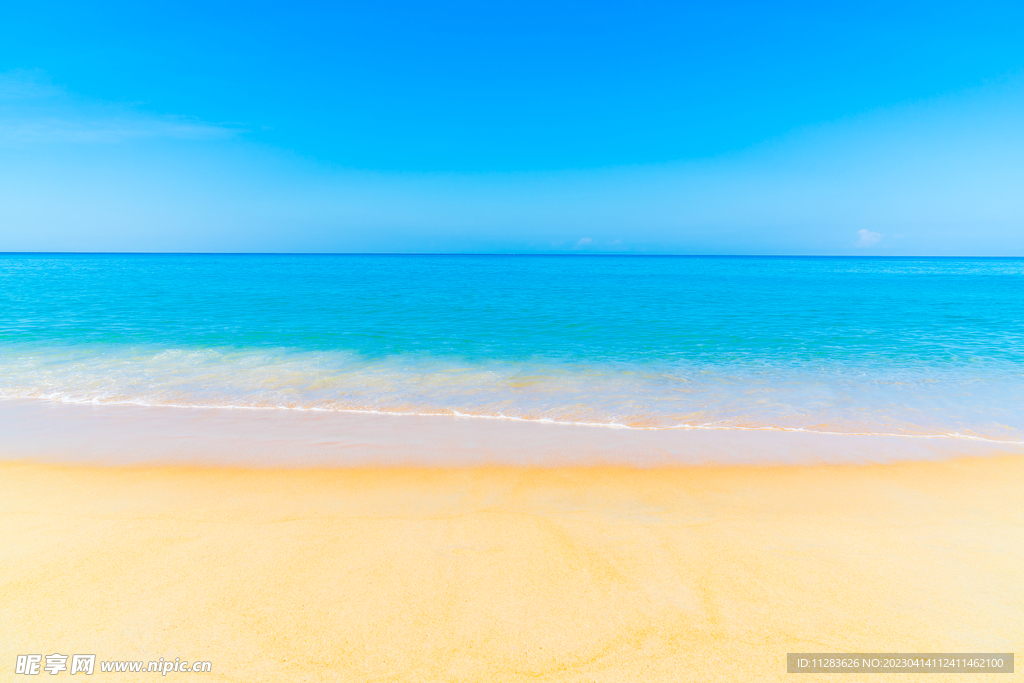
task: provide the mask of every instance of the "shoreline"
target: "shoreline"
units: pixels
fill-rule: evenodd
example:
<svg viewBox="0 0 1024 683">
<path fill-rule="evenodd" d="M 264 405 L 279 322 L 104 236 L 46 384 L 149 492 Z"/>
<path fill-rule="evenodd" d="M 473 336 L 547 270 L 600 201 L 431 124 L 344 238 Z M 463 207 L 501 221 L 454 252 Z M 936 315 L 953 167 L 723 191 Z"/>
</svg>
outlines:
<svg viewBox="0 0 1024 683">
<path fill-rule="evenodd" d="M 722 431 L 784 433 L 798 433 L 831 436 L 847 436 L 888 437 L 914 439 L 946 439 L 972 441 L 997 445 L 1024 446 L 1024 440 L 1005 439 L 957 433 L 939 433 L 850 432 L 789 427 L 754 427 L 732 426 L 718 427 L 708 424 L 647 427 L 616 423 L 554 420 L 545 418 L 528 418 L 515 416 L 463 413 L 457 411 L 441 412 L 410 412 L 347 408 L 332 409 L 313 407 L 232 405 L 211 406 L 205 405 L 153 404 L 129 402 L 101 402 L 57 400 L 43 397 L 0 397 L 0 403 L 19 404 L 43 404 L 92 408 L 126 408 L 148 410 L 222 411 L 288 413 L 328 416 L 345 416 L 360 415 L 413 418 L 449 418 L 473 420 L 488 420 L 525 424 L 596 428 L 642 432 L 681 432 Z"/>
<path fill-rule="evenodd" d="M 306 467 L 522 465 L 526 466 L 625 465 L 652 467 L 692 465 L 870 463 L 948 459 L 965 456 L 982 457 L 1024 453 L 1024 444 L 953 436 L 923 435 L 880 435 L 749 429 L 618 429 L 600 426 L 439 415 L 394 414 L 70 404 L 34 399 L 0 399 L 0 423 L 6 436 L 0 448 L 0 460 L 116 465 L 125 464 L 278 467 Z"/>
<path fill-rule="evenodd" d="M 879 464 L 654 467 L 357 467 L 320 469 L 170 466 L 95 466 L 0 462 L 0 521 L 6 542 L 0 553 L 5 618 L 0 621 L 0 662 L 25 653 L 94 653 L 101 660 L 210 660 L 215 680 L 268 682 L 285 680 L 660 681 L 786 680 L 786 652 L 1024 652 L 1024 598 L 1019 589 L 1024 547 L 1024 457 L 1004 456 Z M 821 680 L 876 680 L 871 675 L 835 674 Z M 943 680 L 972 681 L 978 676 L 946 674 Z M 131 674 L 106 674 L 110 680 L 136 680 Z M 912 673 L 885 680 L 917 680 Z"/>
</svg>

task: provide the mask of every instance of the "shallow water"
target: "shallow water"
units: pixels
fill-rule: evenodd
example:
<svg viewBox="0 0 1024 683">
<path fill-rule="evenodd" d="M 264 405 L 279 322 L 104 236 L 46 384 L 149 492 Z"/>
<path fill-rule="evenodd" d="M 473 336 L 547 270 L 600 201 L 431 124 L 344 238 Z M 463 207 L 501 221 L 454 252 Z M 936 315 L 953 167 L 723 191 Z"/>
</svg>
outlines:
<svg viewBox="0 0 1024 683">
<path fill-rule="evenodd" d="M 286 255 L 1 255 L 0 260 L 0 397 L 63 402 L 448 414 L 650 428 L 739 428 L 871 434 L 960 435 L 1010 443 L 1024 440 L 1024 259 L 956 259 Z"/>
</svg>

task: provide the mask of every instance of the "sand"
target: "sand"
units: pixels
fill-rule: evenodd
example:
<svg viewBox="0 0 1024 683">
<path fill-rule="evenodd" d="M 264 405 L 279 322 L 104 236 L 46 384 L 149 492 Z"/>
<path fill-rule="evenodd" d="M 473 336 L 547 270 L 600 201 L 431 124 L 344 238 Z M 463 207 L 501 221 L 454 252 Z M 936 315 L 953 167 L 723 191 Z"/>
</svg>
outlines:
<svg viewBox="0 0 1024 683">
<path fill-rule="evenodd" d="M 374 468 L 294 469 L 64 466 L 22 462 L 0 464 L 0 666 L 13 672 L 16 654 L 95 653 L 99 660 L 210 660 L 211 674 L 168 673 L 170 678 L 236 681 L 722 681 L 804 680 L 785 673 L 786 652 L 1024 652 L 1024 457 L 1009 456 L 907 464 L 640 468 Z M 920 676 L 845 675 L 810 675 L 809 680 L 920 680 Z M 155 676 L 106 673 L 100 680 L 136 680 Z M 941 681 L 979 679 L 948 673 Z M 1015 680 L 1021 675 L 996 675 L 983 680 Z"/>
<path fill-rule="evenodd" d="M 560 467 L 601 464 L 655 467 L 714 464 L 734 465 L 882 463 L 1015 454 L 1024 458 L 1024 442 L 990 441 L 978 438 L 929 435 L 869 435 L 826 432 L 724 429 L 623 429 L 583 425 L 466 417 L 285 410 L 182 408 L 163 406 L 97 405 L 0 398 L 0 460 L 113 465 L 224 465 L 246 467 L 460 466 L 497 465 Z"/>
</svg>

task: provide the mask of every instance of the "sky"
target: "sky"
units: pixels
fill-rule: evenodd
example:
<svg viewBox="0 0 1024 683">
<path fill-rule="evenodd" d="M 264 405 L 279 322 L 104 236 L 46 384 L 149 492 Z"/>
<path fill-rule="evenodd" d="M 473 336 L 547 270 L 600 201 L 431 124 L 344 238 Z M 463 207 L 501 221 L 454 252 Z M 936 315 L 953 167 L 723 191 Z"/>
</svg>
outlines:
<svg viewBox="0 0 1024 683">
<path fill-rule="evenodd" d="M 0 6 L 0 251 L 407 252 L 956 255 L 1024 256 L 1024 5 L 1017 3 L 557 3 L 108 3 L 98 4 L 39 2 Z"/>
</svg>

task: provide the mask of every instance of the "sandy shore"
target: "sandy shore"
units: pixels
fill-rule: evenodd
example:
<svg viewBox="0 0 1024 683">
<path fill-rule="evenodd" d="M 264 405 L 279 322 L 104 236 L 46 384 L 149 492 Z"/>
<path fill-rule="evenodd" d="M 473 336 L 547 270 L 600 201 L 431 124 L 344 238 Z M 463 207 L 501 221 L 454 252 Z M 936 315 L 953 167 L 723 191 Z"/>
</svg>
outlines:
<svg viewBox="0 0 1024 683">
<path fill-rule="evenodd" d="M 468 417 L 328 412 L 68 404 L 38 400 L 0 399 L 0 459 L 90 465 L 224 465 L 244 467 L 464 466 L 497 465 L 564 467 L 584 465 L 624 465 L 647 467 L 718 464 L 725 465 L 885 463 L 915 460 L 945 460 L 965 456 L 986 457 L 1014 454 L 1024 457 L 1024 443 L 931 435 L 875 435 L 771 430 L 707 429 L 643 430 Z"/>
<path fill-rule="evenodd" d="M 18 653 L 95 653 L 100 660 L 209 659 L 213 670 L 201 679 L 232 681 L 756 681 L 785 679 L 785 654 L 791 651 L 1024 652 L 1024 457 L 874 465 L 629 468 L 383 468 L 303 470 L 160 467 L 97 467 L 0 463 L 0 594 L 0 663 L 12 671 Z M 919 676 L 835 675 L 834 680 L 917 680 Z M 139 676 L 104 674 L 100 680 L 137 680 Z M 942 680 L 977 680 L 977 676 L 942 675 Z M 1012 681 L 1018 674 L 984 677 Z"/>
</svg>

